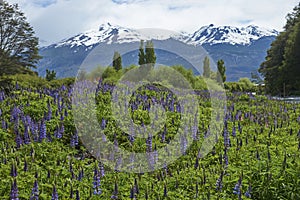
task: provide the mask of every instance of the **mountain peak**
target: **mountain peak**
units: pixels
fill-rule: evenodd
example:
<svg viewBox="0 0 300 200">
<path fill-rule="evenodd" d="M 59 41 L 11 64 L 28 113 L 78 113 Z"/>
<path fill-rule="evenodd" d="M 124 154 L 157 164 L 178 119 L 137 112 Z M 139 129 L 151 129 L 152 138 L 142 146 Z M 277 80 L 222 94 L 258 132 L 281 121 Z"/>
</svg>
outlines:
<svg viewBox="0 0 300 200">
<path fill-rule="evenodd" d="M 275 36 L 279 33 L 275 30 L 259 27 L 260 26 L 251 25 L 244 27 L 239 28 L 234 26 L 216 26 L 210 23 L 210 25 L 202 27 L 193 34 L 191 36 L 186 42 L 195 45 L 209 44 L 211 45 L 215 44 L 226 43 L 234 45 L 250 45 L 253 40 L 257 40 L 263 37 L 270 36 Z"/>
<path fill-rule="evenodd" d="M 84 46 L 88 49 L 100 43 L 105 43 L 109 44 L 116 43 L 126 43 L 137 42 L 141 40 L 165 40 L 171 38 L 188 43 L 188 44 L 197 45 L 209 44 L 211 45 L 225 43 L 235 45 L 249 45 L 254 41 L 266 36 L 275 36 L 279 33 L 275 30 L 263 28 L 255 25 L 248 25 L 250 26 L 240 28 L 232 26 L 217 26 L 213 24 L 202 27 L 193 34 L 179 33 L 158 29 L 132 29 L 123 27 L 107 22 L 100 25 L 97 29 L 93 29 L 64 40 L 54 45 L 55 47 L 68 46 L 72 47 L 77 46 Z"/>
</svg>

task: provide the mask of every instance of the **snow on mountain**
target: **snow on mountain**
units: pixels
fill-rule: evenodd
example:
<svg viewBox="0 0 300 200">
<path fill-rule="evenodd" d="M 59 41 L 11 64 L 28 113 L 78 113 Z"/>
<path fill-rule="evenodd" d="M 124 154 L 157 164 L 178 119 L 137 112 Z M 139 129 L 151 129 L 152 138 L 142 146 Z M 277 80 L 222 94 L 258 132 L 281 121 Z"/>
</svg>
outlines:
<svg viewBox="0 0 300 200">
<path fill-rule="evenodd" d="M 87 47 L 91 47 L 96 44 L 103 43 L 111 44 L 112 43 L 124 43 L 137 42 L 141 40 L 148 40 L 153 39 L 160 40 L 164 40 L 168 39 L 172 37 L 181 37 L 174 32 L 158 29 L 131 29 L 122 27 L 117 25 L 113 25 L 109 23 L 100 25 L 99 29 L 95 30 L 91 30 L 84 33 L 79 34 L 71 38 L 63 40 L 55 45 L 55 48 L 68 45 L 72 47 L 77 46 L 81 46 L 83 45 Z"/>
<path fill-rule="evenodd" d="M 222 26 L 218 27 L 213 25 L 205 26 L 201 28 L 193 34 L 189 34 L 184 32 L 179 33 L 160 29 L 131 29 L 122 27 L 117 25 L 113 25 L 109 23 L 100 25 L 98 29 L 88 31 L 84 33 L 79 34 L 71 38 L 63 40 L 60 42 L 51 46 L 57 47 L 68 46 L 73 47 L 80 46 L 84 46 L 90 49 L 94 46 L 100 43 L 104 43 L 108 44 L 117 43 L 121 44 L 124 43 L 138 42 L 141 40 L 148 40 L 152 39 L 159 40 L 164 40 L 172 38 L 189 44 L 196 45 L 210 44 L 211 45 L 215 44 L 226 43 L 234 45 L 236 44 L 245 45 L 251 44 L 252 40 L 257 40 L 263 37 L 268 36 L 275 36 L 279 33 L 275 30 L 267 29 L 256 26 L 251 25 L 244 28 L 240 28 L 229 26 Z"/>
<path fill-rule="evenodd" d="M 278 32 L 275 30 L 263 28 L 257 26 L 251 25 L 246 27 L 240 28 L 229 26 L 221 26 L 217 27 L 212 24 L 210 25 L 201 27 L 200 29 L 190 36 L 190 38 L 185 41 L 186 43 L 195 45 L 210 44 L 210 45 L 223 43 L 222 44 L 226 43 L 234 45 L 238 44 L 241 45 L 250 45 L 253 40 L 257 40 L 263 37 L 270 36 L 277 36 Z"/>
</svg>

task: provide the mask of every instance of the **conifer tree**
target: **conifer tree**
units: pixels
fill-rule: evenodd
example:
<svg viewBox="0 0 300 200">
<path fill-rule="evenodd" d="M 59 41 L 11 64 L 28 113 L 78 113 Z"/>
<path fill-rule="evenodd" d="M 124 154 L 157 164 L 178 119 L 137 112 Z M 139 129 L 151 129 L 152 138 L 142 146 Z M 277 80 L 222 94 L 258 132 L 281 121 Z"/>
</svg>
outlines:
<svg viewBox="0 0 300 200">
<path fill-rule="evenodd" d="M 217 82 L 221 84 L 222 83 L 226 81 L 226 76 L 225 74 L 226 68 L 224 64 L 224 61 L 223 60 L 219 60 L 217 64 L 218 71 L 217 76 Z"/>
<path fill-rule="evenodd" d="M 140 66 L 144 65 L 146 63 L 145 60 L 145 56 L 144 45 L 144 41 L 142 40 L 141 39 L 139 51 L 139 56 L 138 54 L 139 58 L 139 62 L 138 62 Z"/>
<path fill-rule="evenodd" d="M 113 68 L 117 71 L 121 70 L 122 68 L 122 59 L 120 54 L 118 53 L 120 52 L 114 52 L 113 61 Z"/>
<path fill-rule="evenodd" d="M 208 57 L 207 56 L 204 58 L 203 65 L 203 77 L 208 78 L 210 78 L 211 69 L 210 68 L 210 61 Z"/>
</svg>

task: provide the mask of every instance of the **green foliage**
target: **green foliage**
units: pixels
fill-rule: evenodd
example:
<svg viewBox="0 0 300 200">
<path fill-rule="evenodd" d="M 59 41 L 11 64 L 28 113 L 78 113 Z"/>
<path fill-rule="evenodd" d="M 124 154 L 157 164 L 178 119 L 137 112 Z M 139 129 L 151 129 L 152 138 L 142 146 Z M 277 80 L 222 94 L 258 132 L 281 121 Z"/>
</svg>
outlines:
<svg viewBox="0 0 300 200">
<path fill-rule="evenodd" d="M 152 41 L 148 41 L 146 42 L 145 51 L 145 64 L 151 65 L 153 67 L 156 63 L 156 57 L 154 49 L 154 46 Z"/>
<path fill-rule="evenodd" d="M 122 71 L 121 70 L 117 71 L 116 72 L 115 68 L 111 67 L 107 67 L 104 71 L 102 75 L 102 79 L 106 81 L 106 82 L 113 83 L 117 83 L 117 81 L 121 78 L 122 74 Z"/>
<path fill-rule="evenodd" d="M 56 72 L 54 70 L 50 71 L 51 70 L 46 69 L 46 77 L 45 77 L 47 81 L 51 81 L 56 79 Z"/>
<path fill-rule="evenodd" d="M 217 65 L 218 70 L 217 75 L 217 82 L 221 84 L 222 83 L 226 81 L 226 75 L 225 73 L 226 69 L 224 63 L 224 61 L 222 60 L 218 60 Z"/>
<path fill-rule="evenodd" d="M 8 4 L 7 2 L 3 2 L 0 6 L 0 70 L 0 76 L 4 74 L 8 74 L 25 73 L 34 74 L 29 68 L 35 68 L 35 65 L 40 58 L 38 54 L 38 38 L 34 36 L 34 32 L 33 29 L 28 22 L 23 12 L 20 11 L 17 4 L 13 5 Z"/>
<path fill-rule="evenodd" d="M 265 78 L 266 92 L 272 95 L 291 95 L 295 94 L 299 92 L 299 85 L 300 75 L 299 71 L 300 59 L 299 53 L 300 43 L 300 30 L 299 32 L 300 24 L 300 4 L 295 7 L 292 13 L 288 14 L 286 23 L 285 30 L 279 34 L 275 41 L 271 44 L 271 48 L 268 50 L 266 59 L 261 65 L 259 71 Z"/>
<path fill-rule="evenodd" d="M 31 88 L 32 89 L 40 89 L 45 87 L 54 88 L 58 88 L 64 85 L 69 86 L 73 84 L 75 80 L 74 78 L 70 78 L 58 79 L 50 81 L 48 81 L 36 75 L 20 74 L 16 74 L 18 75 L 12 75 L 8 76 L 8 75 L 0 77 L 0 81 L 1 85 L 0 89 L 3 89 L 9 91 L 13 89 L 16 85 L 21 88 L 27 89 Z"/>
<path fill-rule="evenodd" d="M 204 58 L 203 65 L 203 77 L 206 78 L 210 78 L 211 71 L 210 66 L 210 61 L 208 57 L 207 56 Z"/>
<path fill-rule="evenodd" d="M 85 147 L 81 143 L 75 147 L 70 147 L 70 139 L 73 135 L 75 130 L 73 119 L 73 112 L 70 107 L 71 97 L 65 89 L 53 90 L 63 99 L 57 103 L 58 99 L 46 93 L 52 90 L 45 84 L 43 89 L 30 91 L 13 88 L 0 103 L 1 112 L 0 119 L 8 122 L 8 129 L 0 127 L 0 178 L 1 182 L 0 195 L 3 199 L 10 199 L 11 181 L 16 178 L 18 185 L 19 199 L 29 199 L 35 179 L 39 182 L 39 199 L 51 199 L 53 184 L 58 189 L 59 199 L 74 199 L 76 189 L 80 192 L 81 199 L 110 199 L 114 189 L 114 182 L 118 185 L 118 199 L 130 199 L 130 189 L 139 187 L 139 192 L 134 194 L 136 199 L 145 199 L 146 194 L 151 199 L 239 199 L 238 195 L 234 194 L 233 189 L 241 176 L 241 199 L 248 199 L 245 194 L 251 184 L 251 199 L 283 199 L 296 200 L 300 198 L 300 170 L 299 165 L 300 161 L 299 136 L 298 137 L 300 108 L 293 103 L 273 101 L 264 96 L 251 96 L 245 93 L 240 95 L 229 93 L 226 112 L 228 114 L 226 130 L 229 134 L 230 146 L 225 147 L 223 131 L 216 137 L 216 144 L 210 153 L 199 159 L 204 136 L 209 129 L 211 109 L 208 105 L 210 98 L 199 95 L 199 124 L 198 128 L 199 138 L 195 140 L 185 154 L 176 161 L 162 169 L 158 169 L 150 173 L 134 174 L 119 172 L 104 165 L 105 175 L 100 177 L 100 188 L 102 193 L 98 195 L 93 194 L 94 170 L 99 170 L 101 163 L 91 156 Z M 120 148 L 133 152 L 142 152 L 146 151 L 145 138 L 136 137 L 134 143 L 130 143 L 128 137 L 114 121 L 111 111 L 111 92 L 99 92 L 95 99 L 97 103 L 97 118 L 107 117 L 107 125 L 104 129 L 107 139 L 118 142 Z M 11 120 L 12 109 L 16 106 L 23 112 L 37 122 L 48 112 L 48 101 L 53 114 L 51 119 L 46 121 L 47 132 L 51 137 L 51 141 L 47 139 L 40 142 L 33 142 L 34 134 L 29 131 L 32 142 L 27 145 L 23 144 L 17 149 L 16 144 L 15 124 Z M 176 133 L 176 127 L 180 124 L 182 116 L 177 112 L 173 112 L 166 108 L 166 123 L 167 129 L 166 142 L 161 141 L 161 134 L 163 129 L 153 137 L 153 149 L 155 144 L 159 150 L 167 145 L 167 140 L 172 138 Z M 133 120 L 140 125 L 142 121 L 149 124 L 150 116 L 141 103 L 136 111 L 128 110 L 132 115 Z M 155 96 L 159 99 L 168 94 L 162 86 L 158 93 L 142 88 L 136 91 L 137 96 L 144 95 L 150 98 Z M 192 78 L 189 71 L 179 66 L 171 68 L 163 67 L 160 72 L 168 72 L 175 69 L 185 76 L 187 80 Z M 33 78 L 27 75 L 18 75 L 19 85 L 25 86 L 30 85 Z M 62 124 L 66 127 L 62 138 L 58 139 L 53 136 L 55 129 Z M 36 76 L 36 81 L 42 81 L 46 84 L 60 81 L 65 84 L 72 80 L 55 80 L 49 82 Z M 223 173 L 222 190 L 216 190 L 216 182 Z M 20 119 L 18 128 L 19 134 L 24 135 L 24 124 Z M 18 175 L 14 178 L 10 175 L 12 164 L 16 167 Z M 249 80 L 241 79 L 238 83 L 249 85 Z M 224 160 L 224 155 L 228 156 L 228 166 Z M 84 176 L 79 180 L 79 174 L 83 170 Z M 75 192 L 73 198 L 70 197 L 71 191 Z M 16 81 L 16 76 L 11 76 L 12 80 Z M 131 96 L 131 101 L 135 101 L 135 96 Z M 61 111 L 57 106 L 63 105 Z M 28 170 L 24 170 L 26 162 Z M 163 194 L 166 188 L 168 194 Z M 232 135 L 235 128 L 237 133 Z M 177 101 L 179 97 L 175 101 L 175 108 Z"/>
<path fill-rule="evenodd" d="M 145 59 L 144 43 L 144 42 L 145 41 L 141 40 L 139 50 L 139 54 L 138 55 L 139 59 L 138 64 L 141 66 L 145 64 L 146 64 Z"/>
<path fill-rule="evenodd" d="M 121 70 L 122 68 L 122 59 L 120 54 L 118 53 L 120 52 L 114 52 L 113 61 L 113 68 L 117 71 Z"/>
<path fill-rule="evenodd" d="M 224 84 L 224 88 L 229 91 L 232 92 L 255 92 L 262 93 L 262 89 L 261 86 L 257 85 L 256 85 L 253 83 L 247 78 L 242 78 L 237 82 L 227 82 Z"/>
</svg>

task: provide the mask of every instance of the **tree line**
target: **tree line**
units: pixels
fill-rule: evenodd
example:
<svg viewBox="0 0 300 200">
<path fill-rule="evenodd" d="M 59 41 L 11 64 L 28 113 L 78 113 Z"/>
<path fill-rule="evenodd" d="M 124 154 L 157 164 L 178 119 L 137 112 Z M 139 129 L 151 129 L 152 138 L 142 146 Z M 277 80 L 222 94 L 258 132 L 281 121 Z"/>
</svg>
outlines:
<svg viewBox="0 0 300 200">
<path fill-rule="evenodd" d="M 300 95 L 300 2 L 293 10 L 292 12 L 287 15 L 286 20 L 286 24 L 284 27 L 284 31 L 280 33 L 272 44 L 270 48 L 267 53 L 266 60 L 260 65 L 259 72 L 265 77 L 265 82 L 266 92 L 273 95 L 287 96 L 290 95 Z"/>
</svg>

